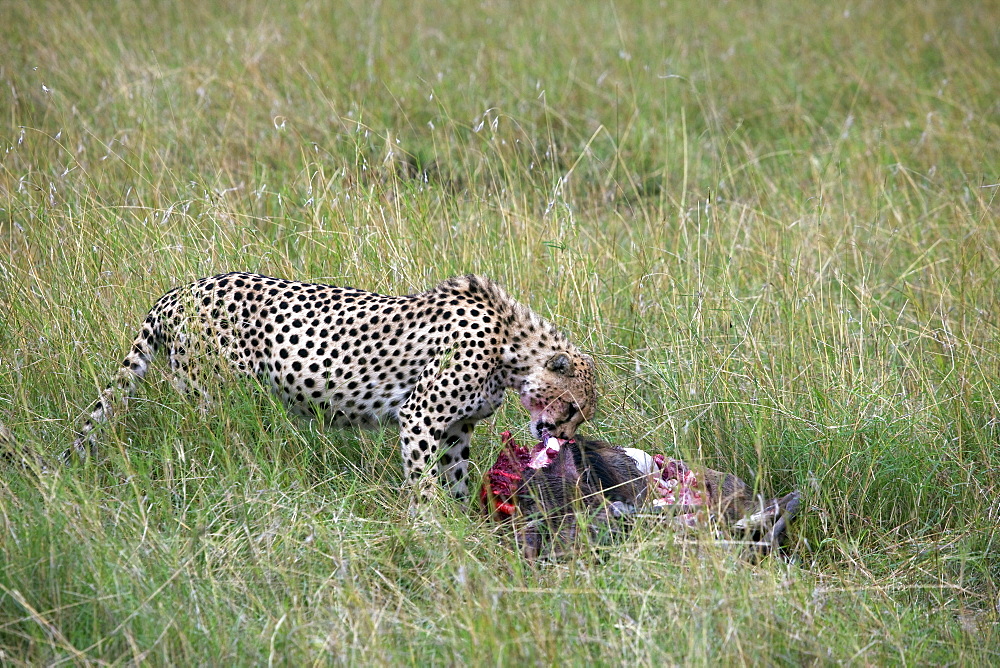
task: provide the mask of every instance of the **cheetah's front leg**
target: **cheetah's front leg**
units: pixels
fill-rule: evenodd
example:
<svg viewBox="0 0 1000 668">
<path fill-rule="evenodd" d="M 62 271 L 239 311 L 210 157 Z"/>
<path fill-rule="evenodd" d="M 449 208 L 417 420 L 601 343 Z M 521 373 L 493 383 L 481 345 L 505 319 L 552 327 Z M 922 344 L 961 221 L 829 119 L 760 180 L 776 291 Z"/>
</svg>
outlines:
<svg viewBox="0 0 1000 668">
<path fill-rule="evenodd" d="M 438 474 L 446 483 L 453 497 L 457 499 L 462 499 L 466 497 L 468 492 L 467 477 L 469 462 L 471 436 L 478 420 L 467 419 L 452 424 L 445 431 L 443 442 L 447 449 L 440 457 L 437 467 Z"/>
<path fill-rule="evenodd" d="M 398 417 L 404 474 L 408 485 L 416 491 L 419 502 L 435 497 L 439 473 L 443 473 L 456 498 L 467 494 L 466 478 L 469 440 L 476 421 L 457 416 L 447 388 L 454 388 L 459 379 L 460 367 L 433 362 L 425 368 L 409 397 L 399 409 Z"/>
<path fill-rule="evenodd" d="M 404 406 L 399 410 L 400 434 L 400 442 L 403 461 L 403 470 L 407 485 L 416 493 L 417 501 L 428 501 L 435 497 L 437 489 L 437 469 L 436 465 L 440 451 L 440 441 L 447 428 L 447 419 L 440 415 L 433 415 L 420 406 Z"/>
</svg>

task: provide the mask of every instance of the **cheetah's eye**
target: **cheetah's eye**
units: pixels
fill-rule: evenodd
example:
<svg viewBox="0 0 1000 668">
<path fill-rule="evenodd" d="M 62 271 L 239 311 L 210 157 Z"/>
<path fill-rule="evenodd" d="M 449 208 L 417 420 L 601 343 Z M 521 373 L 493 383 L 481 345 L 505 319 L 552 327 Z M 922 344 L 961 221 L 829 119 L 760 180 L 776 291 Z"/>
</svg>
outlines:
<svg viewBox="0 0 1000 668">
<path fill-rule="evenodd" d="M 562 375 L 569 376 L 573 376 L 573 366 L 570 359 L 566 353 L 558 353 L 547 361 L 545 366 L 549 370 Z"/>
</svg>

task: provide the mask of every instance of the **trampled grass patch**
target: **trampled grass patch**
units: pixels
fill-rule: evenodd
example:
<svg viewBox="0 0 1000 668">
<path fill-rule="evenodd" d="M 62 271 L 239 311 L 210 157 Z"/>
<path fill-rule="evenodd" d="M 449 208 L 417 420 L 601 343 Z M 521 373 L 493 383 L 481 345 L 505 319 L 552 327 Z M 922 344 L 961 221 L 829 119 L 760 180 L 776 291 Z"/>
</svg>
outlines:
<svg viewBox="0 0 1000 668">
<path fill-rule="evenodd" d="M 994 4 L 664 3 L 302 3 L 249 1 L 241 3 L 5 3 L 0 34 L 0 418 L 19 444 L 53 458 L 72 440 L 75 425 L 115 370 L 148 306 L 171 286 L 234 269 L 397 293 L 419 291 L 455 273 L 484 272 L 564 329 L 598 360 L 602 408 L 587 433 L 733 471 L 770 495 L 801 488 L 806 499 L 790 561 L 748 563 L 709 541 L 685 542 L 661 526 L 642 524 L 620 544 L 587 546 L 561 561 L 527 564 L 501 529 L 448 502 L 423 522 L 410 517 L 393 432 L 317 431 L 244 381 L 205 412 L 169 388 L 158 365 L 125 418 L 102 431 L 102 457 L 41 476 L 8 466 L 0 474 L 0 651 L 3 663 L 303 664 L 308 663 L 614 664 L 991 663 L 998 661 L 1000 433 L 997 268 L 1000 264 L 999 8 Z M 493 461 L 503 429 L 525 430 L 525 414 L 513 399 L 474 435 L 474 479 Z"/>
</svg>

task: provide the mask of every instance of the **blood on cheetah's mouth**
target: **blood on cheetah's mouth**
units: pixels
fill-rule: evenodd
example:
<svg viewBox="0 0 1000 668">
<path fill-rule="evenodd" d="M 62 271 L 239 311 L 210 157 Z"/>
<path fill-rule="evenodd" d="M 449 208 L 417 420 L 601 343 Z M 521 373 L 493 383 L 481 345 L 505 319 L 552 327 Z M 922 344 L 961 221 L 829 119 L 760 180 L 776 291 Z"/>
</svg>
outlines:
<svg viewBox="0 0 1000 668">
<path fill-rule="evenodd" d="M 556 425 L 540 418 L 530 423 L 530 431 L 533 436 L 540 439 L 543 442 L 547 441 L 551 436 L 551 429 Z"/>
</svg>

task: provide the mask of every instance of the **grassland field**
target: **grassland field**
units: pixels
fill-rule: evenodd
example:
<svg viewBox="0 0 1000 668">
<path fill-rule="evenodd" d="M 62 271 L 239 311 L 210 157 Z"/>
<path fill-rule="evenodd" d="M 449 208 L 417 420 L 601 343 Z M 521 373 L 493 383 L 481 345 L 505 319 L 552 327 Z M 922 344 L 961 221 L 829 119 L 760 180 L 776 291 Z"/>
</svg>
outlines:
<svg viewBox="0 0 1000 668">
<path fill-rule="evenodd" d="M 259 0 L 207 2 L 5 0 L 0 6 L 0 415 L 15 443 L 49 457 L 59 453 L 117 367 L 148 307 L 167 289 L 199 277 L 236 269 L 397 293 L 420 291 L 455 273 L 485 273 L 560 327 L 598 360 L 601 409 L 586 433 L 737 473 L 766 495 L 802 489 L 806 504 L 787 558 L 750 563 L 705 540 L 681 544 L 666 527 L 642 523 L 619 545 L 585 545 L 566 559 L 526 563 L 499 528 L 446 500 L 420 523 L 409 514 L 394 432 L 322 431 L 289 415 L 251 382 L 234 382 L 205 415 L 154 370 L 125 418 L 103 430 L 101 457 L 41 475 L 12 466 L 0 467 L 0 665 L 886 665 L 1000 664 L 1000 4 L 994 1 L 650 2 Z M 527 417 L 514 396 L 474 433 L 473 480 L 493 461 L 504 429 L 526 438 Z"/>
</svg>

